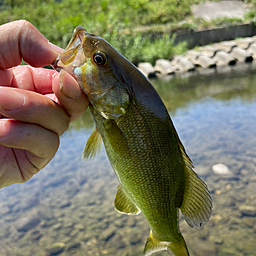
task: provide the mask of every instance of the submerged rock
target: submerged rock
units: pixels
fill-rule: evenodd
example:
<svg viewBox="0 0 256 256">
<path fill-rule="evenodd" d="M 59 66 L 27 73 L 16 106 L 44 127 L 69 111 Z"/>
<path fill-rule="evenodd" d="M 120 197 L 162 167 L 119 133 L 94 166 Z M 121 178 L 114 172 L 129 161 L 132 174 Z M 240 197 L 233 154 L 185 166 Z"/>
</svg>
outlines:
<svg viewBox="0 0 256 256">
<path fill-rule="evenodd" d="M 249 216 L 253 217 L 256 216 L 256 207 L 247 205 L 241 205 L 239 208 L 240 213 L 244 216 Z"/>
<path fill-rule="evenodd" d="M 206 241 L 198 240 L 194 249 L 196 253 L 196 255 L 201 256 L 212 256 L 217 255 L 217 251 L 218 251 L 216 247 L 211 243 Z"/>
<path fill-rule="evenodd" d="M 60 242 L 56 242 L 58 243 L 55 243 L 51 246 L 48 248 L 47 249 L 47 256 L 50 256 L 57 255 L 65 250 L 65 243 Z"/>
<path fill-rule="evenodd" d="M 112 227 L 113 228 L 109 228 L 103 231 L 100 236 L 100 239 L 106 241 L 106 242 L 110 240 L 111 238 L 115 236 L 116 232 L 116 229 Z"/>
<path fill-rule="evenodd" d="M 15 224 L 16 229 L 20 232 L 27 232 L 27 231 L 32 229 L 38 225 L 40 223 L 41 219 L 36 215 L 30 215 L 32 216 L 27 216 L 18 220 Z"/>
<path fill-rule="evenodd" d="M 46 220 L 50 220 L 54 218 L 54 214 L 52 209 L 49 206 L 45 205 L 40 207 L 39 208 L 37 211 L 40 216 L 44 219 Z"/>
<path fill-rule="evenodd" d="M 223 164 L 215 164 L 217 165 L 213 165 L 212 168 L 212 169 L 215 174 L 229 176 L 232 174 L 229 170 L 227 166 Z"/>
</svg>

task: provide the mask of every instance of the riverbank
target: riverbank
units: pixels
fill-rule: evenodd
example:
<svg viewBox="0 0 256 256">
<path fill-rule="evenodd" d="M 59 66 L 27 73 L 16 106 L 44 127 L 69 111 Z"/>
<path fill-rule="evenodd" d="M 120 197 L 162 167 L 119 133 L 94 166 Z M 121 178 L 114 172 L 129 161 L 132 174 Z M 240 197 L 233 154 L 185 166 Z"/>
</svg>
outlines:
<svg viewBox="0 0 256 256">
<path fill-rule="evenodd" d="M 74 0 L 65 0 L 57 1 L 53 0 L 41 1 L 31 1 L 28 3 L 21 0 L 12 1 L 12 4 L 0 4 L 0 24 L 19 19 L 26 19 L 36 26 L 41 33 L 51 42 L 63 48 L 65 48 L 72 35 L 72 32 L 76 26 L 83 26 L 89 32 L 101 36 L 132 62 L 136 64 L 147 61 L 153 63 L 159 58 L 171 59 L 175 55 L 184 53 L 187 49 L 187 44 L 176 44 L 181 32 L 186 32 L 187 35 L 192 34 L 199 30 L 213 28 L 223 28 L 240 25 L 253 19 L 253 14 L 247 19 L 243 18 L 247 10 L 243 8 L 243 13 L 239 16 L 235 16 L 232 11 L 237 9 L 233 3 L 244 6 L 246 5 L 241 1 L 208 1 L 215 6 L 222 4 L 226 6 L 228 2 L 234 6 L 229 6 L 228 11 L 223 13 L 224 16 L 215 16 L 209 20 L 199 17 L 193 10 L 195 4 L 208 3 L 203 0 L 185 0 L 181 1 L 171 0 L 154 0 L 150 1 L 140 0 L 136 1 L 130 0 L 100 0 L 96 1 Z M 217 6 L 215 9 L 218 15 L 223 8 Z M 203 14 L 209 6 L 199 5 L 195 6 L 204 6 Z M 253 0 L 248 0 L 252 4 Z M 210 6 L 210 10 L 214 9 Z"/>
<path fill-rule="evenodd" d="M 162 77 L 166 75 L 173 75 L 178 73 L 191 72 L 195 71 L 197 69 L 203 69 L 221 67 L 229 65 L 235 65 L 239 62 L 252 62 L 256 57 L 256 28 L 254 24 L 245 24 L 241 26 L 220 29 L 206 30 L 204 32 L 200 31 L 194 36 L 193 45 L 203 45 L 205 46 L 197 47 L 193 50 L 189 50 L 183 55 L 176 55 L 171 61 L 166 59 L 157 59 L 153 67 L 150 62 L 143 62 L 138 64 L 138 67 L 144 75 L 150 78 L 158 76 L 158 77 Z M 225 41 L 221 41 L 221 39 L 237 38 L 243 35 L 248 36 L 251 37 L 239 38 L 235 40 Z M 219 41 L 221 42 L 208 45 L 204 45 L 204 41 L 210 42 L 212 40 L 214 42 Z M 182 36 L 189 38 L 190 34 Z M 212 35 L 212 37 L 208 36 L 206 35 Z M 217 33 L 221 31 L 223 33 Z M 235 30 L 238 33 L 234 33 Z"/>
</svg>

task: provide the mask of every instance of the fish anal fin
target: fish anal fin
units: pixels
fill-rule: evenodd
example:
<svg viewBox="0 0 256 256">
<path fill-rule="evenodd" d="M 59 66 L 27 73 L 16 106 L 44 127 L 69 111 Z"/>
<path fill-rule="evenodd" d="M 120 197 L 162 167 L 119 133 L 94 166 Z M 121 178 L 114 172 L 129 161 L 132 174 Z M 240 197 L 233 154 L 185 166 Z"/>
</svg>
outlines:
<svg viewBox="0 0 256 256">
<path fill-rule="evenodd" d="M 207 186 L 197 175 L 188 165 L 185 170 L 185 184 L 183 197 L 183 201 L 180 209 L 185 218 L 186 222 L 193 228 L 197 228 L 203 226 L 209 219 L 211 215 L 212 209 L 212 201 L 209 190 L 208 190 Z"/>
<path fill-rule="evenodd" d="M 96 126 L 95 128 L 88 139 L 85 146 L 82 156 L 83 159 L 86 160 L 95 157 L 100 152 L 102 143 L 102 139 L 100 134 Z"/>
<path fill-rule="evenodd" d="M 146 243 L 144 250 L 144 254 L 145 256 L 149 256 L 157 252 L 166 250 L 170 252 L 174 256 L 189 256 L 189 252 L 188 252 L 186 244 L 181 234 L 180 235 L 180 239 L 171 242 L 161 241 L 154 238 L 152 230 L 151 229 L 149 237 Z"/>
<path fill-rule="evenodd" d="M 120 185 L 116 188 L 118 189 L 115 200 L 114 205 L 115 203 L 115 209 L 119 212 L 124 214 L 133 215 L 137 215 L 141 212 L 140 210 L 131 200 L 126 194 L 123 190 L 121 186 Z"/>
</svg>

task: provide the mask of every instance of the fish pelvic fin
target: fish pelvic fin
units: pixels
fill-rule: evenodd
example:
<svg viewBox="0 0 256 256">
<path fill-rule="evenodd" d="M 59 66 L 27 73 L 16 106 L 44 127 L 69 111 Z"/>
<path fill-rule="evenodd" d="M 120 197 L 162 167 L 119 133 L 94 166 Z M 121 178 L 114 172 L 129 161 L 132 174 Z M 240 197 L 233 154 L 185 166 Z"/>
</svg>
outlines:
<svg viewBox="0 0 256 256">
<path fill-rule="evenodd" d="M 189 256 L 189 253 L 184 239 L 180 233 L 180 240 L 178 240 L 171 242 L 167 242 L 158 240 L 154 238 L 152 230 L 151 229 L 149 237 L 146 243 L 144 250 L 144 256 L 149 256 L 157 252 L 166 250 L 170 252 L 172 256 Z"/>
<path fill-rule="evenodd" d="M 87 141 L 82 155 L 82 159 L 85 160 L 90 159 L 97 156 L 101 149 L 102 142 L 102 138 L 96 126 L 95 128 L 91 134 Z"/>
<path fill-rule="evenodd" d="M 115 209 L 119 212 L 123 214 L 133 215 L 137 215 L 141 212 L 140 210 L 132 201 L 127 195 L 120 185 L 116 188 L 118 189 L 115 200 L 114 205 L 115 203 Z"/>
<path fill-rule="evenodd" d="M 185 170 L 185 185 L 183 199 L 180 209 L 185 219 L 189 226 L 196 229 L 196 228 L 201 227 L 206 223 L 207 223 L 211 215 L 212 209 L 212 199 L 209 191 L 206 185 L 188 165 Z"/>
</svg>

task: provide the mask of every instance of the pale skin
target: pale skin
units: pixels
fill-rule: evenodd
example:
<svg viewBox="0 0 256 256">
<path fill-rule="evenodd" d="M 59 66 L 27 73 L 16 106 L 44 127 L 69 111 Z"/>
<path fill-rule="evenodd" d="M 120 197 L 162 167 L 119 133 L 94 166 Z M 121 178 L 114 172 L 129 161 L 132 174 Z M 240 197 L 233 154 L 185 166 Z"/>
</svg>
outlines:
<svg viewBox="0 0 256 256">
<path fill-rule="evenodd" d="M 59 137 L 68 129 L 69 123 L 81 116 L 88 106 L 88 99 L 80 89 L 78 84 L 70 75 L 63 71 L 59 74 L 53 70 L 42 68 L 41 67 L 51 64 L 62 50 L 48 41 L 32 24 L 23 20 L 0 25 L 0 188 L 11 184 L 25 182 L 40 170 L 47 165 L 54 156 L 59 146 Z M 22 58 L 28 65 L 26 66 L 20 66 Z M 61 81 L 62 89 L 60 89 L 60 79 Z"/>
</svg>

